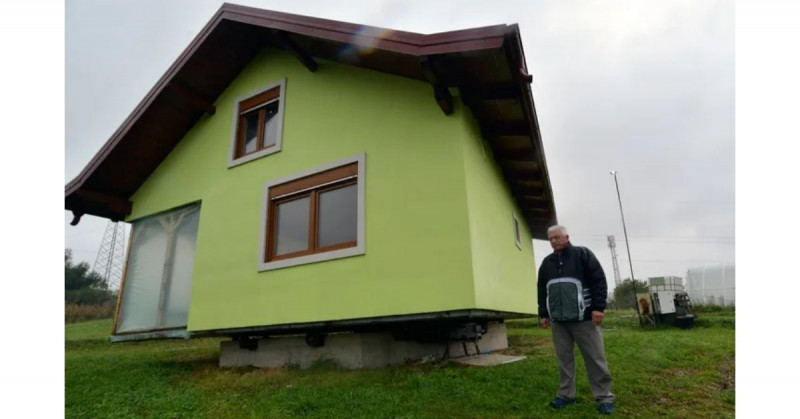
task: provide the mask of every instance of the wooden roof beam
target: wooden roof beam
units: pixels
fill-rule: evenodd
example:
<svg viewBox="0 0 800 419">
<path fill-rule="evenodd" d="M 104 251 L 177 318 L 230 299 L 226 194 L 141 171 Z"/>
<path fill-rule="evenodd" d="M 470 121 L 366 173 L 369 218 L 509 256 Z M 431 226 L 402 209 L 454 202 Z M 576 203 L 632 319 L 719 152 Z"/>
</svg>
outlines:
<svg viewBox="0 0 800 419">
<path fill-rule="evenodd" d="M 522 191 L 516 190 L 517 194 L 521 199 L 529 201 L 533 201 L 544 200 L 544 188 L 533 188 Z"/>
<path fill-rule="evenodd" d="M 531 84 L 533 80 L 533 76 L 527 73 L 526 68 L 525 70 L 524 65 L 521 61 L 520 63 L 518 73 L 519 80 L 524 83 Z"/>
<path fill-rule="evenodd" d="M 502 149 L 494 151 L 494 155 L 497 160 L 503 162 L 528 162 L 535 161 L 535 152 L 531 149 L 521 149 L 515 150 Z"/>
<path fill-rule="evenodd" d="M 287 32 L 279 30 L 273 30 L 270 32 L 274 35 L 274 39 L 285 49 L 297 58 L 309 71 L 314 72 L 318 69 L 318 65 L 311 55 L 301 48 Z"/>
<path fill-rule="evenodd" d="M 507 169 L 503 171 L 513 179 L 527 179 L 536 180 L 540 179 L 542 174 L 540 169 L 538 168 L 523 168 Z"/>
<path fill-rule="evenodd" d="M 425 77 L 433 87 L 434 91 L 434 97 L 437 103 L 445 115 L 451 115 L 453 112 L 453 98 L 447 86 L 436 73 L 433 63 L 434 59 L 432 56 L 423 56 L 419 58 L 420 68 Z"/>
<path fill-rule="evenodd" d="M 515 186 L 522 187 L 543 187 L 545 183 L 541 180 L 519 179 L 511 181 Z"/>
<path fill-rule="evenodd" d="M 531 134 L 530 127 L 526 121 L 512 121 L 510 122 L 501 122 L 484 125 L 482 130 L 485 136 L 489 137 L 506 136 L 528 136 Z"/>
<path fill-rule="evenodd" d="M 482 101 L 495 100 L 515 100 L 520 99 L 520 95 L 519 88 L 516 83 L 510 82 L 502 83 L 488 83 L 466 84 L 459 87 L 463 102 L 472 105 Z"/>
<path fill-rule="evenodd" d="M 82 216 L 85 215 L 83 212 L 72 211 L 73 216 L 73 220 L 70 223 L 70 225 L 75 226 L 80 222 Z"/>
<path fill-rule="evenodd" d="M 526 218 L 526 220 L 530 220 L 532 225 L 533 224 L 539 224 L 543 226 L 547 225 L 551 222 L 551 218 L 549 217 L 528 217 L 530 218 Z"/>
<path fill-rule="evenodd" d="M 212 103 L 202 97 L 191 90 L 180 85 L 173 81 L 168 84 L 169 89 L 176 94 L 193 107 L 201 110 L 210 115 L 214 115 L 216 110 Z"/>
<path fill-rule="evenodd" d="M 78 189 L 76 192 L 77 195 L 91 201 L 99 202 L 104 204 L 112 211 L 124 216 L 130 214 L 132 210 L 132 204 L 129 200 L 97 192 L 84 189 Z M 75 217 L 79 220 L 80 216 L 75 213 Z M 73 218 L 73 222 L 77 223 L 77 221 Z"/>
</svg>

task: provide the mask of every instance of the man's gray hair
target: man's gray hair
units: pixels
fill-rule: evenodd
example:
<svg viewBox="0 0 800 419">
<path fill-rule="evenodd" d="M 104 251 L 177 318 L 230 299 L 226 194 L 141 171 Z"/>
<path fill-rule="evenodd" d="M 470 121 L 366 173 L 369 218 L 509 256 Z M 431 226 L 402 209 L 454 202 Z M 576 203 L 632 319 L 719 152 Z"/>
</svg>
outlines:
<svg viewBox="0 0 800 419">
<path fill-rule="evenodd" d="M 547 231 L 548 235 L 553 232 L 560 231 L 565 235 L 567 235 L 567 228 L 561 225 L 555 225 L 550 227 L 549 227 Z"/>
</svg>

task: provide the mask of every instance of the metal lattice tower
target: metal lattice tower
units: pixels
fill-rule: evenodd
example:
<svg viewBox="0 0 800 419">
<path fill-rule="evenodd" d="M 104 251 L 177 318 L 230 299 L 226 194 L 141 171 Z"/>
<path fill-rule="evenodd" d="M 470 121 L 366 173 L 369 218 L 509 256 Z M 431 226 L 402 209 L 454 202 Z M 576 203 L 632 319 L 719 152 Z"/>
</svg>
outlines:
<svg viewBox="0 0 800 419">
<path fill-rule="evenodd" d="M 607 237 L 609 247 L 611 251 L 615 282 L 615 286 L 619 286 L 621 283 L 621 278 L 619 269 L 618 265 L 615 238 L 612 234 Z"/>
<path fill-rule="evenodd" d="M 109 220 L 94 265 L 93 270 L 101 275 L 104 279 L 109 289 L 114 290 L 118 289 L 121 281 L 122 273 L 124 264 L 125 242 L 125 222 L 114 222 Z"/>
</svg>

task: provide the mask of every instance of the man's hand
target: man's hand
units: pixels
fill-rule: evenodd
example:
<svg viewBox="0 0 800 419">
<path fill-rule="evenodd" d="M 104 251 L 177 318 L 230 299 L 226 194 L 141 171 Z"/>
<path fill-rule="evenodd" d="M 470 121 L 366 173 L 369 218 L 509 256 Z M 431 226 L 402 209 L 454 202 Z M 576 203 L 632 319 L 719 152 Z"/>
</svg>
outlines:
<svg viewBox="0 0 800 419">
<path fill-rule="evenodd" d="M 550 324 L 549 318 L 544 317 L 540 319 L 540 323 L 541 327 L 546 329 L 549 328 Z"/>
<path fill-rule="evenodd" d="M 595 325 L 600 326 L 603 321 L 604 317 L 604 313 L 599 311 L 592 311 L 592 321 Z"/>
</svg>

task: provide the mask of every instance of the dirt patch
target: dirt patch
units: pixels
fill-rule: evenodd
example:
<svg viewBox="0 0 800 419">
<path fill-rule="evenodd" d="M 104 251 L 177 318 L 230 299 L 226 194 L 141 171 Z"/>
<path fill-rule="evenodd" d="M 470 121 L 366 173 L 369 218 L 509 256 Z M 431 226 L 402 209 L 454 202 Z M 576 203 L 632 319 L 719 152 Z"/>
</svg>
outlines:
<svg viewBox="0 0 800 419">
<path fill-rule="evenodd" d="M 670 368 L 658 373 L 664 376 L 671 378 L 679 378 L 692 376 L 698 373 L 698 369 L 684 368 Z"/>
<path fill-rule="evenodd" d="M 722 362 L 718 369 L 719 374 L 719 378 L 716 383 L 719 388 L 724 390 L 731 389 L 735 389 L 735 360 L 733 356 L 729 356 Z"/>
<path fill-rule="evenodd" d="M 507 355 L 535 355 L 545 353 L 551 353 L 553 350 L 553 344 L 551 339 L 542 337 L 522 336 L 508 336 L 509 347 L 499 353 Z"/>
</svg>

